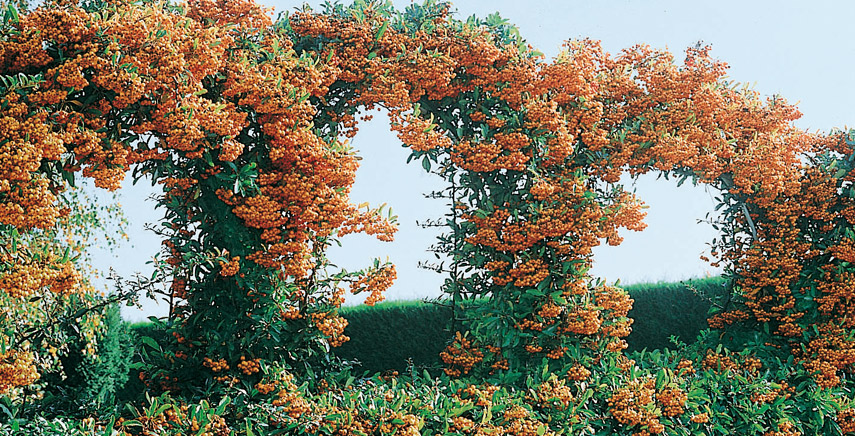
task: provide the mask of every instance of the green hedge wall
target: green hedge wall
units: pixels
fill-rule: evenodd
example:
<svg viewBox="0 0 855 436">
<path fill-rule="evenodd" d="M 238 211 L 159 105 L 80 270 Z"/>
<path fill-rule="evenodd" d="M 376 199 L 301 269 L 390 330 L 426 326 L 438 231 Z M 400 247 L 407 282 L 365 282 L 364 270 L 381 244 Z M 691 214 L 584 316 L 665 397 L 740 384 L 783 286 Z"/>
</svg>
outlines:
<svg viewBox="0 0 855 436">
<path fill-rule="evenodd" d="M 336 355 L 354 363 L 355 370 L 372 373 L 390 371 L 404 372 L 410 369 L 420 372 L 426 369 L 432 373 L 439 372 L 441 365 L 439 354 L 455 331 L 448 329 L 452 311 L 446 304 L 417 301 L 398 301 L 378 304 L 372 307 L 362 305 L 342 308 L 341 312 L 349 324 L 345 332 L 351 339 L 335 350 Z M 674 283 L 665 282 L 631 285 L 625 287 L 635 301 L 629 316 L 634 319 L 633 330 L 627 340 L 630 351 L 650 350 L 676 347 L 669 339 L 674 335 L 683 343 L 693 343 L 701 330 L 707 327 L 706 320 L 712 302 L 726 294 L 725 279 L 714 277 Z M 145 322 L 129 325 L 134 337 L 148 336 L 158 341 L 165 339 L 166 334 L 151 323 Z M 126 392 L 140 392 L 140 386 L 128 386 Z M 139 383 L 134 372 L 128 385 Z"/>
<path fill-rule="evenodd" d="M 727 282 L 723 278 L 714 277 L 670 283 L 665 282 L 631 285 L 625 287 L 635 301 L 629 315 L 634 321 L 631 334 L 627 339 L 630 351 L 639 351 L 645 348 L 649 350 L 676 347 L 669 339 L 673 334 L 683 343 L 694 343 L 701 330 L 708 327 L 706 321 L 713 302 L 719 303 L 727 294 Z"/>
<path fill-rule="evenodd" d="M 352 339 L 336 350 L 337 356 L 357 362 L 356 368 L 373 373 L 394 370 L 401 372 L 407 370 L 412 362 L 415 370 L 438 370 L 440 366 L 439 354 L 454 332 L 448 329 L 452 311 L 446 306 L 418 301 L 381 303 L 373 307 L 364 306 L 344 307 L 341 314 L 350 322 L 345 332 Z M 670 341 L 670 336 L 675 336 L 684 343 L 693 343 L 701 330 L 707 327 L 706 319 L 712 302 L 724 295 L 726 282 L 723 278 L 714 277 L 674 283 L 655 283 L 631 285 L 625 287 L 635 301 L 629 316 L 634 319 L 633 330 L 627 340 L 630 352 L 648 349 L 674 348 L 675 344 Z M 397 344 L 391 347 L 387 344 Z"/>
<path fill-rule="evenodd" d="M 120 403 L 128 403 L 139 402 L 145 399 L 144 394 L 146 390 L 145 386 L 139 377 L 141 371 L 136 367 L 144 363 L 144 356 L 143 349 L 147 346 L 142 343 L 140 338 L 145 337 L 149 337 L 160 343 L 165 342 L 169 336 L 164 328 L 153 322 L 146 321 L 142 322 L 129 323 L 128 328 L 130 336 L 135 344 L 135 351 L 131 357 L 133 365 L 129 372 L 128 380 L 124 387 L 117 392 L 117 398 Z"/>
<path fill-rule="evenodd" d="M 450 335 L 447 329 L 452 313 L 450 307 L 417 301 L 381 303 L 373 307 L 361 306 L 342 308 L 342 314 L 349 322 L 345 332 L 351 339 L 335 350 L 336 354 L 344 359 L 353 361 L 357 370 L 362 369 L 373 373 L 388 370 L 406 371 L 410 363 L 418 370 L 427 369 L 431 371 L 439 369 L 439 354 L 445 347 Z"/>
</svg>

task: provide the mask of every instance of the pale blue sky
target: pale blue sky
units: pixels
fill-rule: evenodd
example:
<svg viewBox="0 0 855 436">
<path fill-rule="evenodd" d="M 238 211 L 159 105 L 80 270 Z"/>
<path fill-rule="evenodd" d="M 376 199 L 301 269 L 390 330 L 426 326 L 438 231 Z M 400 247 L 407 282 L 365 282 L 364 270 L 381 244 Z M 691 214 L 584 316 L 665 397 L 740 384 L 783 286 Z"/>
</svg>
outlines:
<svg viewBox="0 0 855 436">
<path fill-rule="evenodd" d="M 681 60 L 683 50 L 699 41 L 712 45 L 712 55 L 730 64 L 730 78 L 756 84 L 754 88 L 764 95 L 779 94 L 798 104 L 805 116 L 795 124 L 805 129 L 825 131 L 855 123 L 855 87 L 851 84 L 855 55 L 855 1 L 725 1 L 705 2 L 669 1 L 555 1 L 529 0 L 525 1 L 459 1 L 453 3 L 462 19 L 472 14 L 482 16 L 498 11 L 516 25 L 528 42 L 551 58 L 566 39 L 587 37 L 601 40 L 605 49 L 613 53 L 638 43 L 669 49 Z M 368 264 L 371 258 L 389 256 L 398 266 L 399 280 L 388 293 L 389 299 L 408 299 L 436 296 L 443 277 L 414 267 L 419 259 L 430 259 L 424 251 L 432 242 L 432 233 L 415 227 L 414 221 L 443 213 L 442 204 L 421 198 L 421 193 L 439 185 L 417 165 L 405 166 L 407 153 L 379 116 L 363 126 L 353 142 L 364 158 L 352 196 L 353 202 L 389 203 L 400 218 L 401 228 L 394 243 L 378 243 L 357 235 L 344 238 L 344 247 L 331 253 L 337 264 L 351 270 Z M 683 279 L 717 273 L 697 258 L 715 234 L 708 226 L 695 223 L 714 207 L 712 196 L 702 187 L 683 186 L 677 189 L 674 182 L 645 177 L 637 185 L 637 194 L 649 205 L 646 231 L 627 234 L 622 246 L 597 248 L 593 273 L 610 281 L 620 279 L 623 283 Z M 102 268 L 114 267 L 124 277 L 135 271 L 151 272 L 143 264 L 159 249 L 157 237 L 142 230 L 143 222 L 156 222 L 160 214 L 152 210 L 152 202 L 141 201 L 152 191 L 147 186 L 123 188 L 121 201 L 131 222 L 131 242 L 118 250 L 117 257 L 98 254 L 97 261 Z M 164 308 L 145 302 L 143 311 L 125 310 L 125 318 L 136 319 L 163 314 Z M 303 2 L 278 1 L 267 3 L 280 11 L 296 7 Z M 399 8 L 411 1 L 394 1 Z"/>
</svg>

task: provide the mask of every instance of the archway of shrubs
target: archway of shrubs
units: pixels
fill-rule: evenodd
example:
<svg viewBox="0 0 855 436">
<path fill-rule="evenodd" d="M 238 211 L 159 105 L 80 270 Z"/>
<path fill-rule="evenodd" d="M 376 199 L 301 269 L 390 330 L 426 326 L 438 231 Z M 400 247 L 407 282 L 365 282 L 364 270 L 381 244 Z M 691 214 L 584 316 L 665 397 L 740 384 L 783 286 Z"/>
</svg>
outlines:
<svg viewBox="0 0 855 436">
<path fill-rule="evenodd" d="M 459 21 L 448 15 L 448 4 L 430 2 L 398 12 L 378 2 L 331 6 L 319 13 L 304 10 L 274 22 L 253 2 L 196 0 L 183 4 L 136 2 L 52 2 L 22 16 L 8 8 L 0 48 L 3 70 L 0 188 L 3 249 L 0 286 L 15 312 L 4 325 L 0 394 L 32 383 L 44 349 L 23 339 L 25 329 L 39 328 L 38 307 L 76 295 L 79 276 L 60 246 L 29 246 L 27 236 L 52 227 L 65 212 L 55 204 L 56 194 L 79 173 L 112 190 L 130 169 L 163 185 L 165 268 L 175 303 L 168 323 L 175 341 L 161 345 L 144 377 L 149 389 L 193 399 L 243 396 L 264 405 L 267 426 L 305 431 L 414 432 L 431 425 L 445 432 L 538 434 L 624 431 L 637 434 L 751 429 L 769 434 L 855 431 L 850 403 L 855 346 L 852 338 L 855 247 L 851 144 L 843 135 L 815 136 L 791 127 L 799 112 L 778 97 L 766 100 L 724 81 L 725 65 L 709 57 L 706 47 L 690 48 L 681 67 L 669 53 L 639 46 L 610 57 L 593 41 L 571 41 L 552 63 L 524 43 L 514 28 L 498 19 Z M 480 297 L 488 302 L 462 317 L 460 331 L 443 354 L 450 390 L 439 392 L 426 379 L 410 380 L 412 391 L 397 391 L 395 384 L 361 388 L 390 403 L 378 409 L 361 399 L 321 395 L 346 388 L 329 350 L 347 340 L 344 320 L 336 314 L 346 290 L 372 293 L 367 302 L 378 301 L 395 276 L 394 266 L 376 263 L 357 273 L 331 271 L 324 251 L 341 236 L 355 231 L 392 239 L 395 223 L 380 210 L 349 204 L 348 193 L 358 166 L 344 139 L 355 132 L 357 110 L 380 105 L 389 110 L 396 133 L 426 169 L 437 169 L 453 188 L 454 208 L 443 245 L 456 263 L 442 290 L 455 302 Z M 724 219 L 715 253 L 732 280 L 732 296 L 710 323 L 715 330 L 689 353 L 659 355 L 638 363 L 622 353 L 632 322 L 625 316 L 633 301 L 622 290 L 594 282 L 587 274 L 592 248 L 602 241 L 619 244 L 618 228 L 642 229 L 640 202 L 615 184 L 623 170 L 636 174 L 656 170 L 719 188 Z M 205 416 L 211 428 L 235 427 L 238 418 L 219 408 Z M 133 425 L 181 427 L 178 418 L 172 423 L 142 420 Z"/>
</svg>

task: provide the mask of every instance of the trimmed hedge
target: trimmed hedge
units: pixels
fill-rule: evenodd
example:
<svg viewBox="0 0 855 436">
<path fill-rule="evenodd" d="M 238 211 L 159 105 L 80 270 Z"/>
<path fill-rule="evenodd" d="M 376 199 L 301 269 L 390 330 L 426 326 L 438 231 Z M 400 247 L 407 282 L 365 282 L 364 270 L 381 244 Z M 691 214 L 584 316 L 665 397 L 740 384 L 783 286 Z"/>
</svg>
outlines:
<svg viewBox="0 0 855 436">
<path fill-rule="evenodd" d="M 144 364 L 143 351 L 144 345 L 141 338 L 146 337 L 152 338 L 155 342 L 165 344 L 169 336 L 166 330 L 157 323 L 146 321 L 129 323 L 127 325 L 130 336 L 134 342 L 135 346 L 135 351 L 131 357 L 133 364 L 129 374 L 128 380 L 124 387 L 117 392 L 117 398 L 120 403 L 131 403 L 143 401 L 146 388 L 144 384 L 139 378 L 141 370 L 138 368 Z"/>
<path fill-rule="evenodd" d="M 720 277 L 712 277 L 671 283 L 663 282 L 630 285 L 625 287 L 635 301 L 628 315 L 634 321 L 631 334 L 626 338 L 630 351 L 648 350 L 669 348 L 674 350 L 675 344 L 669 339 L 672 335 L 684 343 L 694 343 L 700 331 L 708 327 L 706 321 L 713 302 L 720 303 L 727 295 L 727 280 Z"/>
<path fill-rule="evenodd" d="M 417 370 L 427 369 L 432 372 L 440 366 L 439 356 L 453 332 L 449 333 L 448 326 L 452 314 L 451 307 L 418 301 L 380 303 L 372 307 L 364 306 L 346 307 L 340 311 L 349 324 L 345 332 L 351 339 L 335 350 L 336 354 L 346 360 L 353 361 L 356 370 L 362 369 L 372 373 L 389 370 L 406 371 L 411 364 Z"/>
<path fill-rule="evenodd" d="M 336 354 L 346 360 L 354 361 L 356 369 L 371 372 L 421 370 L 426 369 L 432 372 L 440 367 L 439 354 L 453 334 L 448 327 L 452 310 L 446 305 L 417 301 L 379 303 L 372 307 L 362 305 L 342 308 L 341 313 L 350 322 L 345 332 L 351 339 L 335 350 Z M 627 340 L 629 351 L 675 348 L 670 339 L 674 335 L 683 343 L 693 343 L 701 330 L 707 327 L 706 319 L 712 302 L 722 297 L 726 291 L 726 280 L 717 277 L 673 283 L 664 282 L 630 285 L 625 287 L 635 301 L 629 316 L 634 319 L 633 330 Z"/>
<path fill-rule="evenodd" d="M 449 329 L 452 308 L 442 303 L 415 301 L 395 301 L 380 303 L 372 307 L 363 305 L 342 308 L 341 313 L 349 324 L 345 332 L 351 339 L 334 350 L 336 355 L 353 363 L 355 370 L 371 373 L 390 371 L 404 372 L 410 370 L 420 373 L 425 369 L 436 375 L 441 366 L 439 355 L 455 332 Z M 629 285 L 625 287 L 635 301 L 629 315 L 634 321 L 631 335 L 626 339 L 631 351 L 676 348 L 670 339 L 673 335 L 683 343 L 693 343 L 701 330 L 707 327 L 706 319 L 712 303 L 726 296 L 726 279 L 713 277 L 672 283 L 664 282 Z M 138 345 L 140 337 L 150 337 L 159 342 L 167 339 L 167 333 L 151 322 L 139 322 L 128 326 Z M 134 392 L 141 392 L 142 385 L 137 378 L 138 372 L 132 371 L 129 382 L 119 394 L 120 400 Z M 134 361 L 140 361 L 139 348 Z"/>
</svg>

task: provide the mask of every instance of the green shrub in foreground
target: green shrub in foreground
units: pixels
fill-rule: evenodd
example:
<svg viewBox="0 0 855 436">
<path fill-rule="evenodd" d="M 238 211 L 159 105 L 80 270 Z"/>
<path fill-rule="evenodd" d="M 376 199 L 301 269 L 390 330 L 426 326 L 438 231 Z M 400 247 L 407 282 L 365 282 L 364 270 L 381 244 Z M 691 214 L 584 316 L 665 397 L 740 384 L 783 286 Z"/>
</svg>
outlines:
<svg viewBox="0 0 855 436">
<path fill-rule="evenodd" d="M 226 386 L 223 397 L 178 399 L 165 395 L 139 401 L 145 388 L 134 377 L 124 391 L 136 390 L 137 401 L 128 409 L 86 418 L 37 416 L 26 420 L 14 420 L 0 425 L 0 435 L 74 436 L 93 435 L 141 435 L 174 436 L 205 432 L 243 436 L 343 434 L 467 435 L 479 432 L 532 436 L 637 434 L 642 431 L 662 429 L 663 434 L 697 435 L 841 434 L 840 426 L 851 420 L 851 409 L 840 410 L 841 398 L 852 398 L 853 382 L 848 380 L 835 389 L 819 389 L 811 377 L 796 365 L 750 351 L 734 354 L 725 349 L 708 350 L 709 332 L 702 332 L 699 342 L 674 350 L 667 349 L 633 353 L 636 364 L 620 369 L 626 360 L 616 354 L 606 354 L 589 368 L 591 374 L 578 381 L 571 369 L 544 360 L 542 372 L 527 374 L 521 389 L 471 384 L 471 380 L 432 375 L 425 371 L 402 372 L 400 376 L 356 377 L 345 371 L 322 380 L 294 378 L 280 368 L 262 367 L 262 381 L 276 387 L 264 393 L 250 377 Z M 402 355 L 409 353 L 416 365 L 430 361 L 428 346 L 442 348 L 449 307 L 407 302 L 343 310 L 354 326 L 371 325 L 358 317 L 374 316 L 374 328 L 365 328 L 366 338 L 413 335 L 416 326 L 435 325 L 435 330 L 426 330 L 398 351 Z M 660 327 L 700 328 L 686 321 L 684 325 L 674 323 L 693 291 L 686 285 L 655 284 L 629 287 L 636 300 L 636 308 L 660 311 L 654 316 L 639 319 L 641 326 L 654 319 Z M 129 326 L 139 344 L 141 336 L 165 341 L 167 332 L 151 322 Z M 697 281 L 690 286 L 701 292 L 723 286 L 720 279 Z M 635 399 L 623 406 L 615 400 L 626 397 Z M 700 323 L 705 318 L 700 310 L 692 312 Z M 649 334 L 665 335 L 650 327 Z M 636 324 L 636 333 L 645 331 Z"/>
<path fill-rule="evenodd" d="M 22 433 L 14 432 L 11 423 L 0 427 L 0 435 L 18 434 L 56 436 L 61 434 L 115 436 L 121 434 L 171 436 L 205 433 L 243 436 L 340 434 L 345 435 L 385 434 L 418 435 L 444 435 L 499 434 L 525 436 L 644 434 L 708 435 L 750 435 L 841 434 L 841 427 L 852 414 L 838 409 L 841 397 L 851 396 L 851 380 L 834 389 L 819 389 L 803 370 L 786 362 L 770 360 L 760 367 L 749 349 L 741 353 L 705 352 L 705 339 L 700 344 L 677 351 L 665 350 L 636 355 L 639 365 L 618 369 L 626 363 L 619 354 L 603 355 L 586 379 L 576 380 L 568 377 L 571 368 L 554 366 L 544 360 L 544 371 L 527 374 L 521 388 L 473 384 L 471 380 L 418 374 L 360 379 L 343 372 L 321 380 L 299 380 L 278 368 L 262 367 L 265 381 L 277 380 L 274 389 L 265 395 L 243 380 L 225 389 L 226 396 L 214 399 L 189 398 L 181 400 L 163 394 L 129 410 L 122 423 L 110 428 L 114 417 L 107 416 L 92 420 L 36 420 L 16 423 Z M 786 385 L 784 380 L 801 381 L 797 386 Z"/>
</svg>

